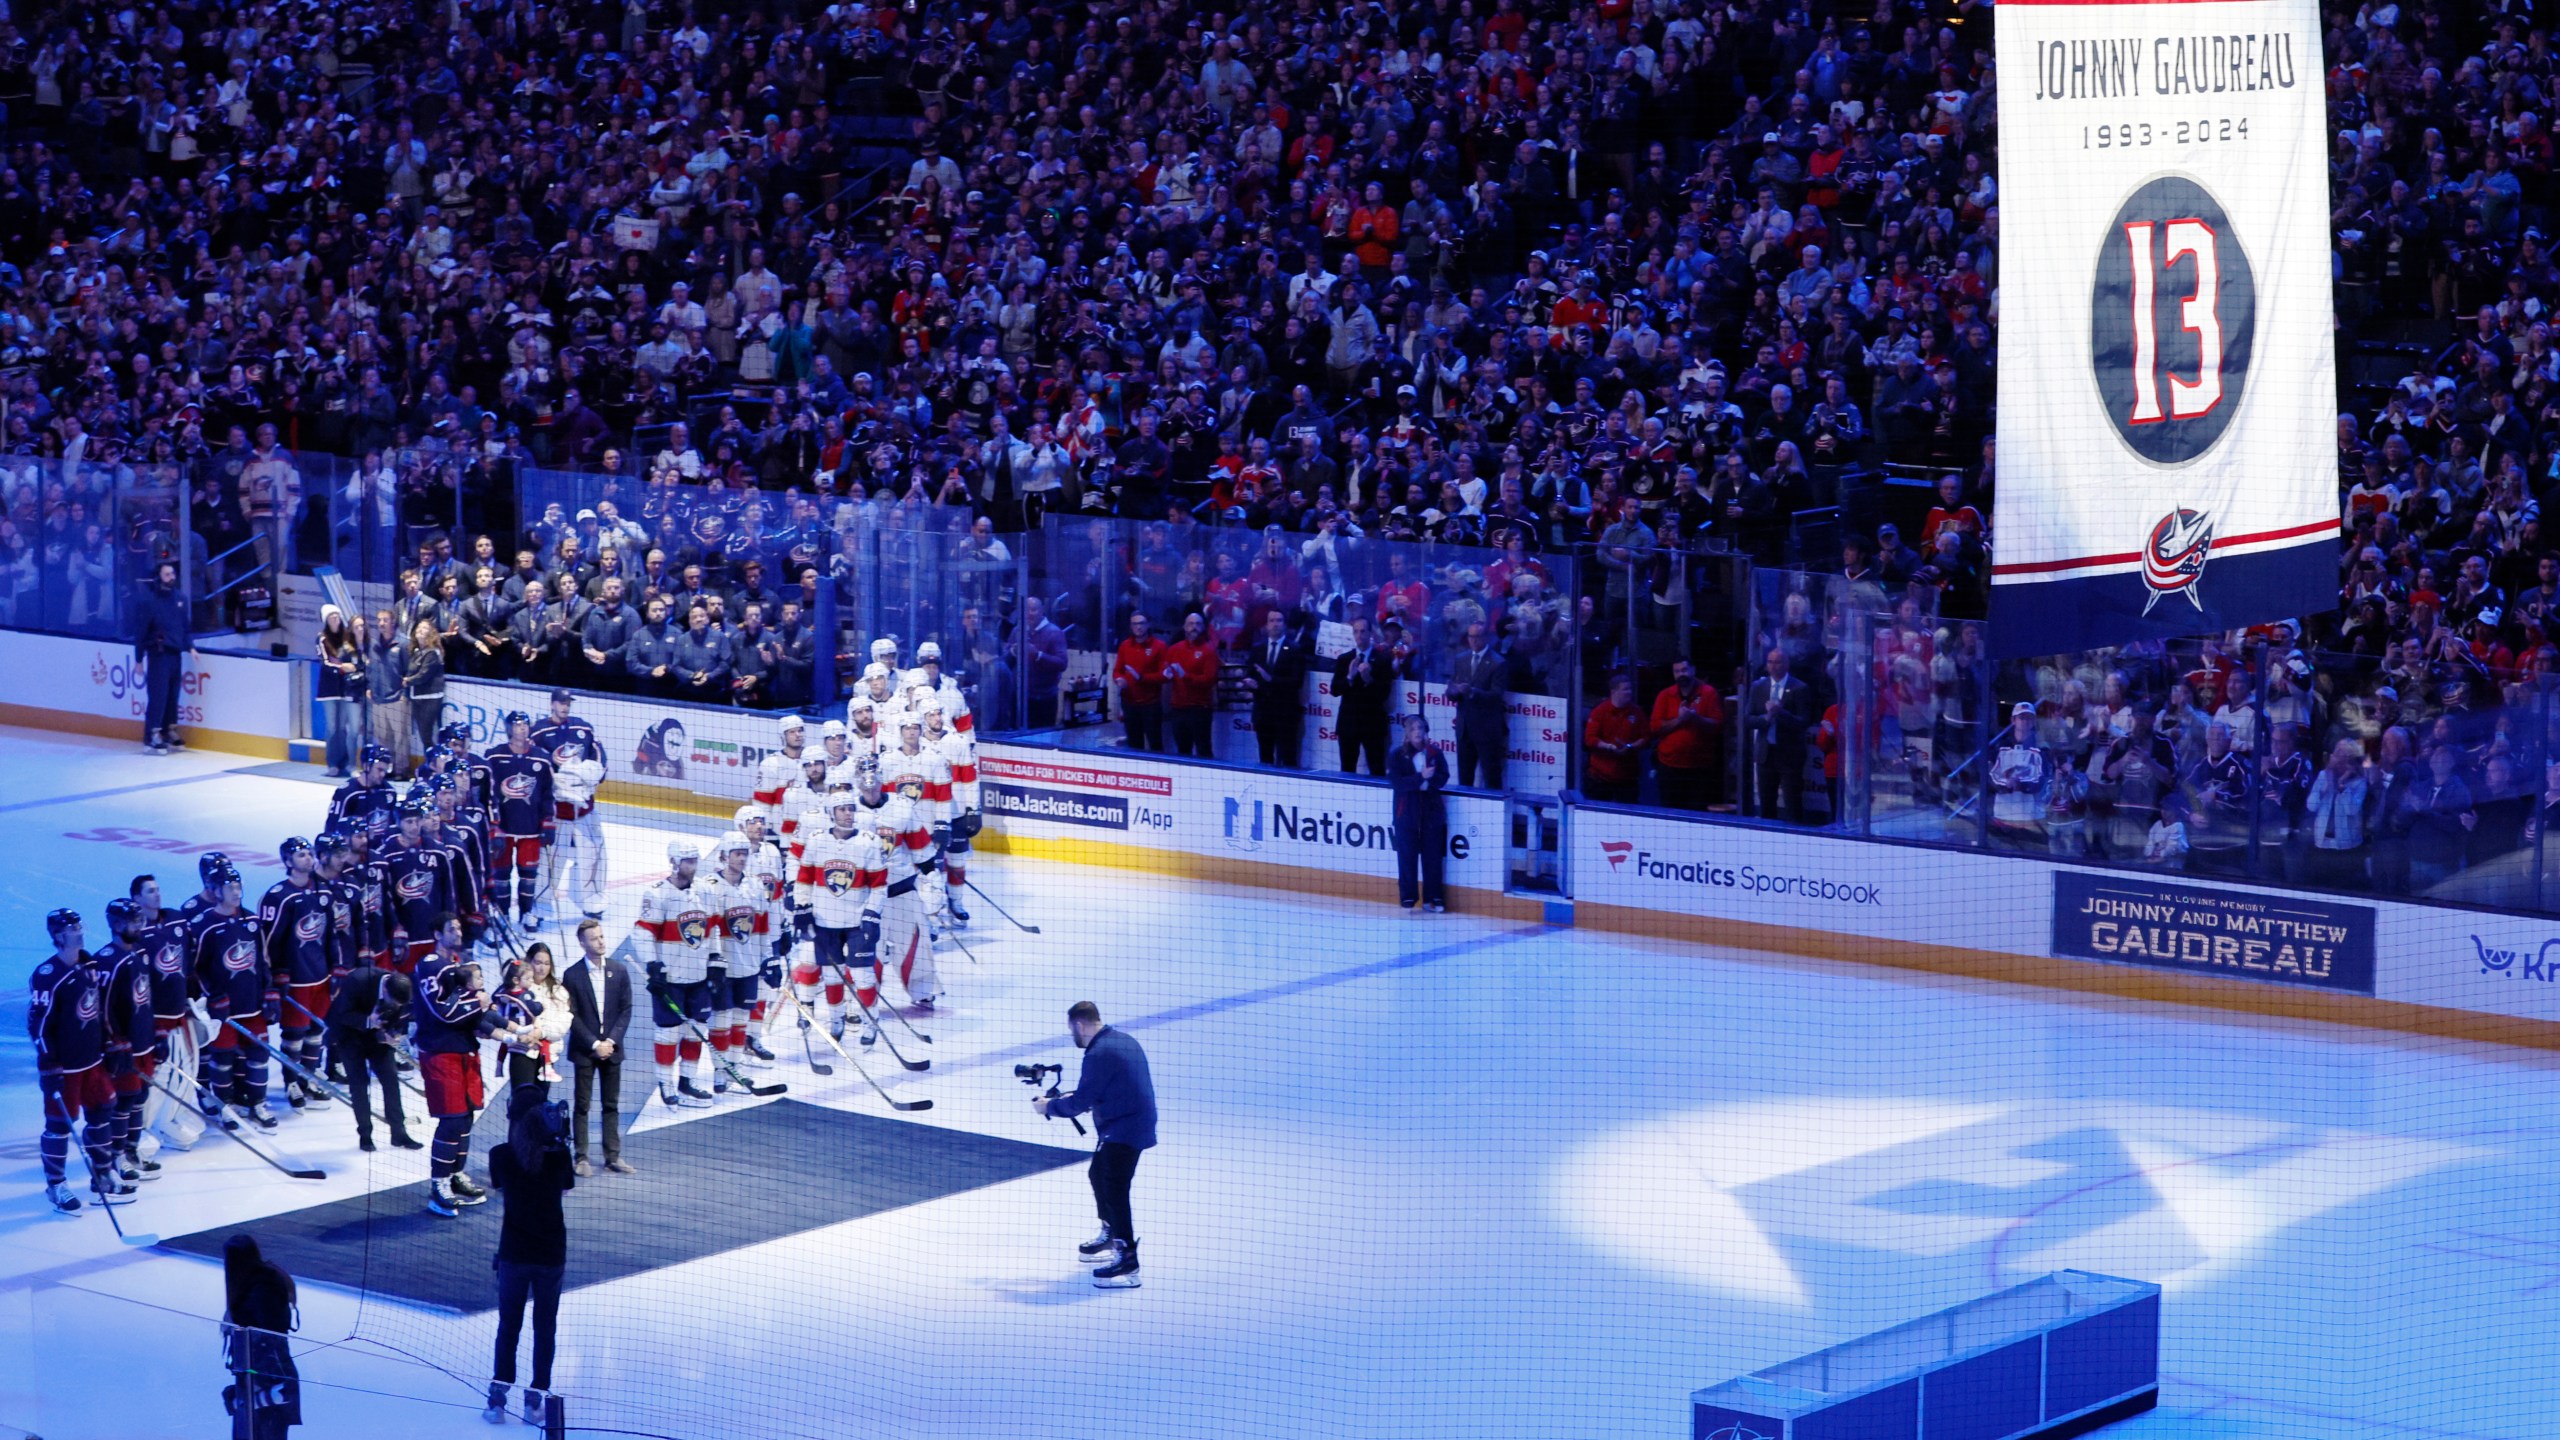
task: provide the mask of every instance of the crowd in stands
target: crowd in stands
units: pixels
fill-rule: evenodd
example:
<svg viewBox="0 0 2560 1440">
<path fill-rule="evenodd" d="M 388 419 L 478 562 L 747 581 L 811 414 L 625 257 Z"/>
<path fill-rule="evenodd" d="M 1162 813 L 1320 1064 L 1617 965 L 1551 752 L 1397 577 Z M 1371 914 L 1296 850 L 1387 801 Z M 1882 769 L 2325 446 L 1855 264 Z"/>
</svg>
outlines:
<svg viewBox="0 0 2560 1440">
<path fill-rule="evenodd" d="M 2212 664 L 2160 652 L 1992 668 L 1973 629 L 1995 532 L 1992 415 L 2000 247 L 1989 5 L 1411 0 L 1238 12 L 1126 1 L 911 7 L 481 4 L 440 9 L 217 0 L 149 9 L 19 6 L 0 25 L 0 449 L 87 466 L 170 462 L 196 477 L 212 550 L 311 551 L 295 507 L 382 517 L 419 573 L 374 644 L 410 644 L 424 613 L 457 667 L 791 699 L 813 593 L 849 505 L 953 510 L 1011 537 L 1055 514 L 1240 531 L 1236 547 L 1178 546 L 1204 573 L 1138 587 L 1144 534 L 1095 556 L 1143 606 L 1028 597 L 1116 643 L 1135 607 L 1176 635 L 1194 611 L 1234 662 L 1270 602 L 1219 603 L 1223 556 L 1250 570 L 1272 531 L 1298 586 L 1384 623 L 1385 570 L 1340 559 L 1376 542 L 1411 543 L 1432 605 L 1473 604 L 1516 671 L 1569 651 L 1586 686 L 1581 773 L 1595 793 L 1813 819 L 1857 744 L 1952 806 L 1990 771 L 2002 719 L 2023 700 L 2039 737 L 2146 713 L 2193 790 L 2194 743 L 2157 724 L 2171 708 L 2232 709 L 2234 675 L 2291 688 L 2300 717 L 2259 692 L 2242 770 L 2260 844 L 2273 794 L 2293 835 L 2317 782 L 2284 777 L 2354 741 L 2368 832 L 2398 825 L 2393 778 L 2442 765 L 2476 798 L 2554 789 L 2547 707 L 2556 558 L 2537 511 L 2559 475 L 2551 48 L 2529 15 L 2429 1 L 2325 8 L 2341 346 L 2341 612 L 2214 643 Z M 581 517 L 517 524 L 517 478 L 528 466 L 661 476 L 730 497 L 764 574 L 656 528 L 558 553 Z M 1876 672 L 1875 736 L 1842 739 L 1841 603 L 1813 615 L 1811 644 L 1726 636 L 1741 612 L 1708 555 L 1844 573 L 1835 593 L 1912 623 Z M 505 604 L 532 588 L 524 548 L 548 593 L 603 607 L 609 566 L 652 636 L 638 581 L 666 593 L 670 651 L 764 611 L 749 665 L 690 666 L 554 639 L 529 651 L 475 590 L 483 559 Z M 114 542 L 72 485 L 7 485 L 0 601 L 51 616 L 103 603 L 78 559 Z M 2102 825 L 2059 774 L 2123 792 L 2099 746 L 2046 739 L 2033 802 L 2049 843 L 2125 855 L 2142 806 Z M 1431 559 L 1435 545 L 1575 564 L 1572 598 L 1536 593 L 1527 632 L 1478 562 Z M 318 497 L 258 460 L 335 453 L 362 479 Z M 1934 505 L 1889 501 L 1886 470 L 1936 478 Z M 981 619 L 1020 666 L 1027 605 Z M 1327 617 L 1291 600 L 1283 622 L 1312 651 Z M 2364 855 L 2358 883 L 2403 884 L 2400 860 Z M 2013 783 L 1990 805 L 2009 836 L 2029 801 Z"/>
</svg>

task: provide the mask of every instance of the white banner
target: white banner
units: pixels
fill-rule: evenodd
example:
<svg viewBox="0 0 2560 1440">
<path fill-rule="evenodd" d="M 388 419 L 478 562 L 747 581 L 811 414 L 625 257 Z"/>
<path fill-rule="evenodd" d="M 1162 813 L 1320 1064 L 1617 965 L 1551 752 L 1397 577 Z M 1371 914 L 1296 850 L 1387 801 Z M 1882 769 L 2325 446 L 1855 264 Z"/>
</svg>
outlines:
<svg viewBox="0 0 2560 1440">
<path fill-rule="evenodd" d="M 104 719 L 141 721 L 146 703 L 145 672 L 128 643 L 0 631 L 0 673 L 9 677 L 4 699 L 22 706 Z M 180 728 L 222 730 L 274 741 L 278 754 L 291 733 L 289 665 L 272 659 L 194 652 L 180 675 L 178 702 Z"/>
<path fill-rule="evenodd" d="M 2002 5 L 1997 35 L 2001 225 L 1998 502 L 1992 571 L 1993 643 L 2002 655 L 2038 654 L 2215 630 L 2334 607 L 2338 520 L 2328 178 L 2320 17 L 2313 0 L 2208 0 L 2204 3 L 2029 0 Z"/>
</svg>

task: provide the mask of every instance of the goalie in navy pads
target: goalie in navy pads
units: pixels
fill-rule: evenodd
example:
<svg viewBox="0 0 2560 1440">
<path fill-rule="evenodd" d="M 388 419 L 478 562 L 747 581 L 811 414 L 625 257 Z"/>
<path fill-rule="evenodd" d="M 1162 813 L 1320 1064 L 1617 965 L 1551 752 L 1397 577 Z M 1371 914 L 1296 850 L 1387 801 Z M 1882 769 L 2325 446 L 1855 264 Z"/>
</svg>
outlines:
<svg viewBox="0 0 2560 1440">
<path fill-rule="evenodd" d="M 552 755 L 555 831 L 552 849 L 552 897 L 547 903 L 554 911 L 573 894 L 578 911 L 588 919 L 602 918 L 607 880 L 607 856 L 604 832 L 595 797 L 605 771 L 592 741 L 571 736 L 562 738 Z"/>
<path fill-rule="evenodd" d="M 325 1061 L 320 1026 L 331 1004 L 330 980 L 338 968 L 336 893 L 318 875 L 316 850 L 310 841 L 295 836 L 282 843 L 279 854 L 288 874 L 262 897 L 258 918 L 263 956 L 280 998 L 276 1016 L 282 1031 L 282 1053 L 310 1073 L 319 1073 Z M 288 1070 L 284 1078 L 288 1102 L 294 1110 L 327 1105 L 326 1094 L 309 1088 L 298 1074 Z"/>
<path fill-rule="evenodd" d="M 281 1010 L 281 997 L 266 959 L 258 917 L 241 907 L 241 878 L 226 860 L 215 878 L 221 897 L 215 907 L 198 915 L 193 935 L 192 969 L 216 1032 L 202 1059 L 204 1070 L 200 1099 L 205 1113 L 229 1129 L 237 1126 L 223 1108 L 228 1102 L 261 1129 L 273 1128 L 277 1118 L 266 1102 L 268 1086 L 267 1037 Z"/>
<path fill-rule="evenodd" d="M 489 888 L 491 912 L 502 917 L 512 914 L 519 928 L 535 926 L 542 905 L 541 880 L 546 850 L 551 845 L 556 818 L 553 762 L 533 744 L 530 717 L 511 711 L 504 720 L 507 743 L 489 754 L 485 761 L 495 802 Z M 508 904 L 507 875 L 511 869 L 514 877 L 512 913 Z"/>
<path fill-rule="evenodd" d="M 643 959 L 655 1024 L 655 1058 L 661 1082 L 661 1097 L 670 1107 L 710 1105 L 713 1097 L 693 1077 L 702 1064 L 701 1043 L 685 1025 L 688 1020 L 707 1027 L 711 1017 L 710 971 L 716 951 L 717 918 L 697 877 L 700 848 L 687 838 L 668 844 L 669 873 L 643 894 L 635 930 L 636 949 Z"/>
<path fill-rule="evenodd" d="M 433 921 L 431 951 L 419 965 L 413 989 L 414 1042 L 419 1058 L 419 1077 L 435 1130 L 430 1148 L 431 1189 L 427 1207 L 434 1214 L 452 1218 L 460 1207 L 484 1203 L 487 1193 L 467 1175 L 470 1135 L 485 1096 L 479 1062 L 481 1039 L 491 1026 L 488 997 L 481 984 L 477 964 L 465 952 L 461 917 L 448 911 Z"/>
<path fill-rule="evenodd" d="M 148 1092 L 148 1078 L 160 1045 L 155 1008 L 155 988 L 152 953 L 141 944 L 140 906 L 128 897 L 109 900 L 104 911 L 113 940 L 90 956 L 93 973 L 104 995 L 107 1068 L 114 1093 L 113 1126 L 109 1150 L 120 1177 L 127 1181 L 158 1178 L 161 1166 L 139 1154 L 139 1140 Z"/>
<path fill-rule="evenodd" d="M 390 812 L 397 804 L 397 792 L 389 777 L 393 760 L 388 749 L 378 744 L 367 743 L 362 750 L 357 774 L 334 792 L 324 828 L 350 830 L 361 827 L 369 816 L 377 812 Z"/>
<path fill-rule="evenodd" d="M 114 1129 L 114 1089 L 108 1072 L 105 1004 L 88 956 L 83 951 L 82 921 L 76 912 L 65 909 L 51 912 L 45 920 L 55 953 L 37 966 L 30 978 L 27 1026 L 35 1050 L 44 1127 L 39 1145 L 47 1200 L 61 1213 L 77 1211 L 81 1203 L 67 1187 L 67 1164 L 73 1117 L 79 1116 L 92 1189 L 102 1203 L 114 1203 L 134 1188 L 117 1174 L 110 1150 Z"/>
</svg>

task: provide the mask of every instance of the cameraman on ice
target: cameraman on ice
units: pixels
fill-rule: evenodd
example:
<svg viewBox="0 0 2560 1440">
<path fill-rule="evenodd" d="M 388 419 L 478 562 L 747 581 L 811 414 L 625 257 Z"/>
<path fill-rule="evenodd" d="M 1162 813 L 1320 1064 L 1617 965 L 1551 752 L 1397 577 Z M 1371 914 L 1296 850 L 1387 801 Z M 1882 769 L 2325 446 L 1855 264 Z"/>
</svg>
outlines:
<svg viewBox="0 0 2560 1440">
<path fill-rule="evenodd" d="M 1079 1246 L 1079 1253 L 1089 1260 L 1111 1254 L 1111 1262 L 1092 1272 L 1096 1288 L 1135 1288 L 1140 1284 L 1137 1245 L 1131 1214 L 1130 1189 L 1140 1152 L 1156 1144 L 1157 1109 L 1147 1057 L 1134 1037 L 1104 1025 L 1094 1002 L 1080 1000 L 1067 1012 L 1075 1043 L 1085 1054 L 1076 1090 L 1063 1096 L 1035 1096 L 1033 1108 L 1047 1118 L 1071 1118 L 1091 1112 L 1100 1138 L 1088 1174 L 1104 1229 L 1094 1239 Z"/>
</svg>

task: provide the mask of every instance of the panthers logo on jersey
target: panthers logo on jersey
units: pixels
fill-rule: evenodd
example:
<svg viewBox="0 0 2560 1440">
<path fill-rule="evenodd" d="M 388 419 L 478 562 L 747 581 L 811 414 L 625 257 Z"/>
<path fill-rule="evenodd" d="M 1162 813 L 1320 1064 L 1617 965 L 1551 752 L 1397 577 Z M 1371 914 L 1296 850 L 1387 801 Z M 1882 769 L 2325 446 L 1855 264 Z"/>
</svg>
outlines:
<svg viewBox="0 0 2560 1440">
<path fill-rule="evenodd" d="M 924 783 L 920 777 L 901 777 L 896 787 L 896 793 L 912 801 L 920 799 L 924 791 Z"/>
<path fill-rule="evenodd" d="M 699 946 L 705 943 L 710 933 L 710 917 L 702 912 L 686 912 L 676 921 L 677 936 L 689 946 Z"/>
<path fill-rule="evenodd" d="M 825 869 L 826 886 L 830 894 L 841 896 L 849 893 L 858 888 L 858 869 L 845 862 L 830 862 Z"/>
<path fill-rule="evenodd" d="M 726 932 L 733 936 L 744 936 L 752 933 L 756 930 L 757 911 L 747 906 L 729 911 L 725 919 Z"/>
<path fill-rule="evenodd" d="M 255 943 L 245 940 L 238 940 L 228 945 L 223 952 L 222 963 L 225 970 L 235 974 L 246 974 L 253 970 L 257 962 L 258 952 Z"/>
</svg>

